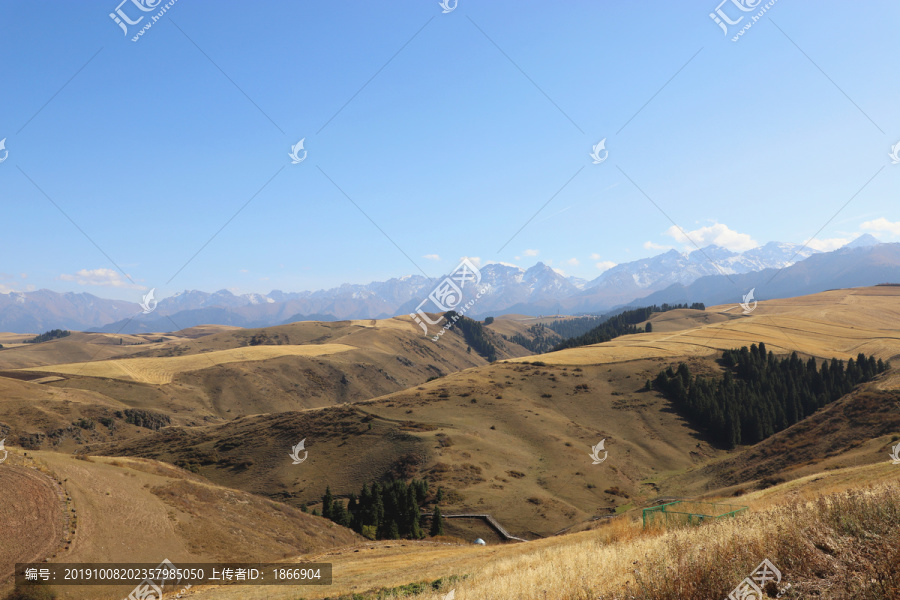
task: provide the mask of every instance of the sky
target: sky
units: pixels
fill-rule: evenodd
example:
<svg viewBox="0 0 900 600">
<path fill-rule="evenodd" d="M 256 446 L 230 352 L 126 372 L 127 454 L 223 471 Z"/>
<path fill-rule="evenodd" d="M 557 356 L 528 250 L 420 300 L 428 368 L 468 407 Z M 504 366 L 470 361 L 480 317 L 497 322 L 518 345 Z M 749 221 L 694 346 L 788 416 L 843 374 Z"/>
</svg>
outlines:
<svg viewBox="0 0 900 600">
<path fill-rule="evenodd" d="M 730 0 L 717 7 L 733 24 L 725 31 L 711 19 L 717 1 L 660 2 L 453 0 L 374 2 L 299 0 L 256 3 L 142 0 L 77 2 L 8 0 L 0 5 L 0 34 L 6 55 L 0 66 L 0 198 L 3 244 L 0 256 L 0 292 L 54 289 L 136 301 L 151 287 L 160 298 L 185 289 L 255 292 L 312 290 L 415 274 L 437 277 L 452 270 L 462 257 L 529 267 L 540 260 L 568 275 L 592 279 L 611 266 L 673 249 L 683 251 L 713 243 L 739 251 L 772 241 L 803 243 L 827 251 L 868 232 L 885 241 L 900 241 L 899 167 L 889 155 L 900 140 L 900 61 L 894 48 L 900 3 L 868 2 L 864 11 L 842 2 L 791 3 Z M 135 25 L 113 21 L 117 10 Z"/>
</svg>

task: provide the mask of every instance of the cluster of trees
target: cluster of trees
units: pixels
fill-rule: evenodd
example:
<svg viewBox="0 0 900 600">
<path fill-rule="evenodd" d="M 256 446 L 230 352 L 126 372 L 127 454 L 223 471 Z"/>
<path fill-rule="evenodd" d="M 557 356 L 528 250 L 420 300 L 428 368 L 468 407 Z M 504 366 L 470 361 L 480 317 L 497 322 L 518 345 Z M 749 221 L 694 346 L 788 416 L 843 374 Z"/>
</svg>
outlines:
<svg viewBox="0 0 900 600">
<path fill-rule="evenodd" d="M 550 335 L 550 328 L 542 324 L 537 324 L 528 328 L 528 332 L 532 337 L 527 337 L 521 333 L 517 333 L 510 337 L 504 336 L 510 341 L 524 347 L 535 354 L 539 354 L 551 351 L 557 343 L 558 337 Z"/>
<path fill-rule="evenodd" d="M 566 340 L 588 334 L 599 326 L 621 314 L 633 311 L 621 311 L 617 313 L 613 313 L 604 315 L 579 317 L 573 319 L 557 320 L 546 325 Z M 646 313 L 663 312 L 676 309 L 688 309 L 705 310 L 705 303 L 679 304 L 665 304 L 636 309 L 640 311 L 650 311 Z M 646 317 L 631 322 L 636 323 L 646 319 Z"/>
<path fill-rule="evenodd" d="M 25 340 L 25 343 L 40 343 L 68 336 L 70 335 L 70 331 L 58 329 L 53 329 L 28 340 Z"/>
<path fill-rule="evenodd" d="M 646 320 L 655 312 L 665 312 L 670 310 L 691 308 L 701 310 L 705 310 L 705 306 L 702 302 L 689 305 L 685 304 L 664 304 L 660 306 L 656 305 L 623 311 L 617 314 L 608 317 L 599 325 L 580 335 L 568 339 L 556 345 L 552 350 L 559 350 L 606 342 L 619 336 L 643 332 L 645 329 L 639 329 L 636 324 Z"/>
<path fill-rule="evenodd" d="M 862 354 L 846 363 L 836 359 L 818 364 L 814 358 L 803 361 L 795 353 L 779 360 L 761 344 L 723 352 L 721 362 L 727 368 L 722 378 L 693 376 L 687 364 L 681 363 L 676 370 L 669 368 L 659 373 L 653 382 L 647 383 L 671 399 L 680 413 L 705 430 L 721 445 L 730 449 L 739 444 L 754 444 L 790 426 L 851 391 L 855 385 L 868 381 L 891 366 L 887 362 Z"/>
<path fill-rule="evenodd" d="M 428 481 L 413 479 L 410 483 L 400 480 L 393 480 L 384 484 L 374 483 L 370 486 L 364 485 L 358 497 L 354 494 L 350 494 L 347 504 L 342 499 L 334 497 L 329 487 L 322 498 L 322 516 L 351 529 L 371 539 L 420 539 L 424 537 L 420 507 L 429 501 Z M 443 534 L 443 520 L 439 507 L 435 507 L 429 532 L 433 536 Z M 440 502 L 443 498 L 443 490 L 439 487 L 433 501 Z M 319 515 L 318 510 L 312 513 Z"/>
<path fill-rule="evenodd" d="M 598 315 L 596 316 L 590 316 L 578 317 L 573 319 L 559 320 L 553 321 L 546 326 L 557 333 L 564 339 L 572 338 L 583 334 L 589 331 L 604 321 L 606 317 Z"/>
<path fill-rule="evenodd" d="M 448 311 L 443 315 L 448 322 L 454 322 L 454 326 L 458 328 L 463 335 L 466 342 L 470 348 L 489 361 L 493 362 L 497 360 L 497 350 L 486 334 L 484 325 L 480 322 L 458 314 L 454 311 Z"/>
</svg>

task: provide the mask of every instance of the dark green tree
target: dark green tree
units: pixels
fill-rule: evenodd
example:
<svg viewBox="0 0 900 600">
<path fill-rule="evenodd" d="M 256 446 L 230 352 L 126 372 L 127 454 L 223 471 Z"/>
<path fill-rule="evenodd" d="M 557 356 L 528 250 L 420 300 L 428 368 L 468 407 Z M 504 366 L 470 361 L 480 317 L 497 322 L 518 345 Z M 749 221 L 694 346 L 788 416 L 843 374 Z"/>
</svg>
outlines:
<svg viewBox="0 0 900 600">
<path fill-rule="evenodd" d="M 329 486 L 327 486 L 326 491 L 322 498 L 322 516 L 329 519 L 333 519 L 333 507 L 334 499 Z"/>
<path fill-rule="evenodd" d="M 431 525 L 429 535 L 433 537 L 444 534 L 444 528 L 443 519 L 440 508 L 436 506 L 433 512 L 432 517 Z"/>
</svg>

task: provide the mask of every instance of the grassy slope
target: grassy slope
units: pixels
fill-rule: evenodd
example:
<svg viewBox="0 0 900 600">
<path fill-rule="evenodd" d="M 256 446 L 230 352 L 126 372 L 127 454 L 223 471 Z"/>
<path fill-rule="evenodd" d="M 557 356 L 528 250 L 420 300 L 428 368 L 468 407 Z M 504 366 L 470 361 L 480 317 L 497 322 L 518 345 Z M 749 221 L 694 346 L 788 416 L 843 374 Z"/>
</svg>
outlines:
<svg viewBox="0 0 900 600">
<path fill-rule="evenodd" d="M 733 319 L 672 334 L 642 334 L 591 347 L 564 351 L 526 360 L 553 362 L 547 365 L 527 364 L 521 359 L 470 369 L 334 413 L 307 412 L 249 417 L 227 426 L 212 426 L 188 435 L 172 432 L 99 451 L 141 455 L 173 461 L 195 461 L 203 474 L 222 484 L 288 497 L 294 502 L 317 500 L 327 481 L 338 495 L 357 491 L 363 482 L 383 476 L 404 460 L 416 463 L 406 471 L 458 491 L 447 510 L 490 512 L 514 534 L 527 537 L 545 536 L 588 519 L 641 503 L 661 495 L 688 495 L 742 482 L 721 475 L 730 471 L 752 481 L 771 473 L 771 463 L 791 451 L 791 467 L 817 459 L 830 430 L 819 427 L 804 437 L 777 436 L 745 455 L 728 458 L 674 412 L 666 399 L 642 389 L 644 381 L 679 358 L 671 358 L 683 341 L 646 343 L 647 336 L 715 337 L 725 347 L 784 336 L 783 327 L 790 326 L 792 339 L 809 342 L 819 336 L 829 342 L 816 353 L 850 355 L 858 349 L 861 335 L 885 357 L 898 354 L 896 322 L 884 303 L 894 297 L 853 290 L 830 294 L 829 303 L 816 296 L 783 303 L 783 314 L 761 303 L 770 316 Z M 304 437 L 322 449 L 313 453 L 322 474 L 297 479 L 285 467 L 286 449 Z M 882 436 L 895 425 L 880 417 L 860 420 L 843 416 L 842 445 L 861 445 L 871 436 L 871 424 L 878 420 Z M 867 312 L 866 330 L 854 330 L 853 319 L 827 309 L 836 296 L 844 301 L 845 312 Z M 705 346 L 705 356 L 689 358 L 694 372 L 715 371 L 713 344 Z M 852 465 L 880 460 L 884 439 L 875 448 L 861 447 Z M 610 458 L 599 466 L 591 464 L 589 448 L 604 438 Z M 606 362 L 622 347 L 640 348 L 642 358 L 623 362 Z M 845 328 L 844 338 L 820 335 L 837 327 Z M 869 396 L 860 396 L 851 406 L 857 406 Z M 866 413 L 868 405 L 848 410 Z M 373 430 L 362 419 L 371 415 Z M 680 318 L 690 321 L 698 317 L 688 314 Z M 838 327 L 824 318 L 842 321 Z M 235 471 L 234 464 L 248 465 Z"/>
<path fill-rule="evenodd" d="M 132 359 L 101 361 L 108 348 L 120 348 L 115 345 L 95 346 L 76 339 L 72 355 L 97 357 L 96 363 L 56 367 L 42 362 L 33 370 L 8 373 L 17 376 L 65 373 L 65 380 L 51 384 L 56 387 L 85 389 L 126 402 L 130 406 L 164 411 L 180 422 L 199 424 L 251 414 L 303 409 L 363 400 L 400 390 L 461 369 L 487 364 L 487 360 L 469 351 L 461 336 L 452 331 L 437 344 L 424 337 L 407 317 L 380 321 L 306 322 L 257 330 L 231 329 L 192 339 L 185 337 L 203 334 L 206 328 L 195 328 L 165 342 L 129 347 Z M 529 352 L 494 335 L 501 357 L 524 356 Z M 51 348 L 63 341 L 46 343 L 45 357 L 63 364 L 72 362 L 64 350 Z M 318 356 L 302 356 L 328 344 L 351 348 L 341 352 Z M 100 334 L 72 334 L 75 338 Z M 262 344 L 250 346 L 254 338 Z M 124 372 L 121 367 L 136 367 Z"/>
<path fill-rule="evenodd" d="M 165 557 L 174 562 L 253 561 L 279 561 L 286 557 L 358 543 L 363 538 L 328 521 L 254 495 L 213 485 L 199 477 L 171 466 L 147 460 L 97 457 L 85 461 L 55 452 L 29 452 L 38 464 L 57 479 L 71 498 L 74 520 L 68 536 L 70 541 L 56 555 L 54 562 L 161 562 Z M 123 597 L 130 590 L 111 587 L 92 587 L 65 588 L 68 597 L 97 599 Z M 19 537 L 32 536 L 32 528 L 23 522 Z M 19 501 L 36 502 L 37 498 L 29 496 Z"/>
<path fill-rule="evenodd" d="M 900 320 L 900 288 L 876 287 L 833 291 L 790 299 L 760 302 L 752 315 L 742 316 L 734 305 L 711 307 L 706 311 L 729 316 L 726 320 L 691 328 L 621 337 L 606 343 L 542 355 L 541 360 L 549 364 L 578 365 L 619 362 L 654 357 L 675 358 L 689 356 L 711 356 L 721 350 L 763 341 L 775 353 L 797 352 L 818 357 L 848 359 L 862 352 L 887 360 L 900 357 L 900 332 L 897 325 Z M 513 360 L 524 362 L 531 360 L 527 357 Z M 665 319 L 666 315 L 658 315 L 653 319 Z"/>
<path fill-rule="evenodd" d="M 861 350 L 888 359 L 900 356 L 898 291 L 887 287 L 829 292 L 803 298 L 761 303 L 752 316 L 727 318 L 734 306 L 711 309 L 728 319 L 678 331 L 698 317 L 687 315 L 664 331 L 622 338 L 606 344 L 545 355 L 537 359 L 553 366 L 526 365 L 524 359 L 473 368 L 353 407 L 241 418 L 232 423 L 187 430 L 172 428 L 115 447 L 120 451 L 176 460 L 195 460 L 203 474 L 221 483 L 293 497 L 293 502 L 317 497 L 327 481 L 338 494 L 357 490 L 362 483 L 401 465 L 460 490 L 460 496 L 451 498 L 446 509 L 491 512 L 515 534 L 547 534 L 617 506 L 621 509 L 661 494 L 713 492 L 712 485 L 733 484 L 720 476 L 736 469 L 750 479 L 764 475 L 760 468 L 789 452 L 797 475 L 811 473 L 808 485 L 856 470 L 822 470 L 844 464 L 886 463 L 884 448 L 892 423 L 887 414 L 870 421 L 873 397 L 898 388 L 894 373 L 800 425 L 810 428 L 804 436 L 777 436 L 762 445 L 731 456 L 709 447 L 657 394 L 640 391 L 643 380 L 687 354 L 694 370 L 717 368 L 710 359 L 720 349 L 764 340 L 773 351 L 796 347 L 810 355 L 851 357 Z M 459 550 L 471 554 L 468 564 L 454 553 L 429 563 L 426 548 L 413 543 L 408 569 L 396 558 L 384 575 L 364 578 L 358 552 L 345 560 L 359 587 L 384 582 L 403 583 L 418 576 L 435 577 L 484 564 L 484 556 L 507 552 L 540 554 L 544 545 L 560 544 L 558 553 L 581 538 L 565 536 L 508 549 Z M 501 590 L 534 591 L 513 579 L 531 562 L 500 563 L 485 581 Z M 817 463 L 834 424 L 840 424 L 841 445 L 826 452 L 859 444 L 845 455 Z M 294 471 L 285 452 L 302 437 L 307 437 L 310 459 Z M 610 459 L 600 465 L 591 465 L 586 451 L 605 436 Z M 853 483 L 897 474 L 881 465 L 855 467 L 861 474 Z M 465 354 L 461 339 L 444 336 L 439 349 L 449 355 Z M 793 482 L 744 496 L 742 502 L 767 493 L 797 485 Z M 641 542 L 620 550 L 624 556 L 640 556 Z M 888 427 L 870 441 L 872 424 Z M 616 485 L 628 498 L 603 492 Z M 384 337 L 370 331 L 374 342 L 391 345 Z M 620 569 L 607 566 L 619 577 L 628 570 L 623 562 Z M 598 568 L 593 562 L 584 562 L 585 569 Z"/>
<path fill-rule="evenodd" d="M 900 513 L 898 467 L 885 463 L 831 471 L 745 495 L 739 501 L 751 509 L 742 517 L 687 530 L 642 530 L 639 510 L 581 532 L 520 544 L 481 547 L 442 545 L 425 542 L 381 542 L 297 558 L 328 560 L 334 564 L 335 584 L 329 587 L 229 588 L 215 587 L 197 590 L 197 599 L 293 600 L 299 596 L 310 600 L 460 575 L 469 577 L 433 593 L 421 594 L 422 600 L 439 600 L 454 587 L 458 600 L 494 600 L 498 598 L 542 598 L 560 600 L 624 597 L 704 599 L 725 596 L 767 556 L 783 570 L 784 580 L 811 597 L 846 599 L 878 596 L 840 595 L 849 586 L 867 586 L 874 557 L 868 563 L 862 550 L 885 546 L 864 531 L 895 526 Z M 816 500 L 856 490 L 870 486 L 886 486 L 871 491 L 873 503 L 835 504 L 847 524 L 861 524 L 857 538 L 835 524 L 835 512 Z M 877 507 L 885 508 L 880 515 L 869 509 Z"/>
</svg>

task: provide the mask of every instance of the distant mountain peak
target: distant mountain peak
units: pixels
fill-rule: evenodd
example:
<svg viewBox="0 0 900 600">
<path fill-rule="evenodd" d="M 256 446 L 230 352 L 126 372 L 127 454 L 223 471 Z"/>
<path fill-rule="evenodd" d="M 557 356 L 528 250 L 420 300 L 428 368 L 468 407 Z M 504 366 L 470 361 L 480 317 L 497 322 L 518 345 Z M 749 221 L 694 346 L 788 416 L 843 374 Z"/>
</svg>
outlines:
<svg viewBox="0 0 900 600">
<path fill-rule="evenodd" d="M 872 235 L 867 233 L 860 236 L 851 242 L 841 248 L 853 248 L 868 247 L 876 245 L 882 242 L 876 238 Z"/>
</svg>

